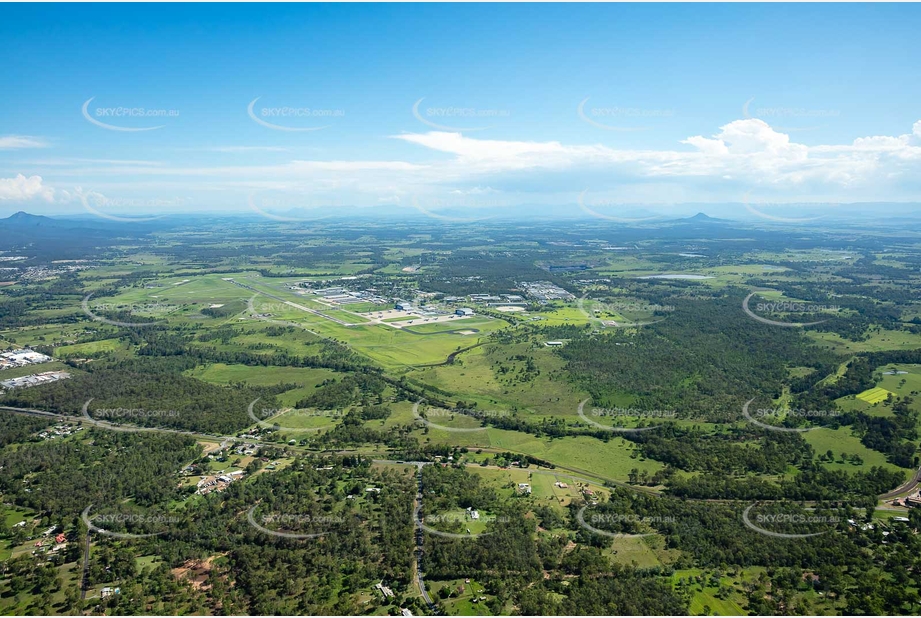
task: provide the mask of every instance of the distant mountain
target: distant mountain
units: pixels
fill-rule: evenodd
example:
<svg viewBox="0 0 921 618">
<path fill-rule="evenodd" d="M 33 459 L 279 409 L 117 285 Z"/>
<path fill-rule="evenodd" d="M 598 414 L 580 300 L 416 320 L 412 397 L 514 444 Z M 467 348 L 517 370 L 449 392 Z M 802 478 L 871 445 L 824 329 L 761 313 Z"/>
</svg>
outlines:
<svg viewBox="0 0 921 618">
<path fill-rule="evenodd" d="M 96 219 L 92 220 L 59 218 L 31 214 L 20 211 L 6 218 L 0 218 L 0 251 L 12 251 L 24 256 L 57 259 L 86 259 L 98 256 L 98 247 L 110 243 L 113 237 L 138 237 L 149 232 L 136 225 L 111 223 Z"/>
<path fill-rule="evenodd" d="M 718 218 L 713 217 L 709 216 L 703 212 L 699 212 L 692 217 L 683 220 L 683 221 L 693 223 L 727 223 L 731 222 L 730 220 Z"/>
<path fill-rule="evenodd" d="M 42 226 L 49 227 L 62 227 L 61 221 L 48 217 L 40 215 L 33 215 L 22 211 L 20 211 L 4 219 L 0 219 L 0 225 L 7 227 L 15 227 L 19 228 L 28 227 L 38 227 Z M 72 225 L 64 224 L 63 227 L 72 227 Z"/>
</svg>

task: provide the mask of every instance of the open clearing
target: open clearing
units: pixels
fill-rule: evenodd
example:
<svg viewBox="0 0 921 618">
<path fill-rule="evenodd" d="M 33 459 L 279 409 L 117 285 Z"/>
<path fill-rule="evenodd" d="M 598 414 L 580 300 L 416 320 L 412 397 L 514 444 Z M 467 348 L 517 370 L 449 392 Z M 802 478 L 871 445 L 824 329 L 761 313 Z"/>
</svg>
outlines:
<svg viewBox="0 0 921 618">
<path fill-rule="evenodd" d="M 877 404 L 887 399 L 892 393 L 885 389 L 880 387 L 874 387 L 856 395 L 857 398 L 872 404 Z"/>
</svg>

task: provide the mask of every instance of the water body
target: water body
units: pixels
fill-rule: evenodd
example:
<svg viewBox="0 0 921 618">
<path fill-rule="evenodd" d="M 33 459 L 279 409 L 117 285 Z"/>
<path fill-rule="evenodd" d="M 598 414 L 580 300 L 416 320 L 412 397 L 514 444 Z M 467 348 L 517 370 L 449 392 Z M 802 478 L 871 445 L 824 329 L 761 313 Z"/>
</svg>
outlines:
<svg viewBox="0 0 921 618">
<path fill-rule="evenodd" d="M 693 280 L 711 279 L 715 277 L 696 274 L 659 274 L 657 275 L 653 275 L 637 277 L 637 279 L 670 279 Z"/>
</svg>

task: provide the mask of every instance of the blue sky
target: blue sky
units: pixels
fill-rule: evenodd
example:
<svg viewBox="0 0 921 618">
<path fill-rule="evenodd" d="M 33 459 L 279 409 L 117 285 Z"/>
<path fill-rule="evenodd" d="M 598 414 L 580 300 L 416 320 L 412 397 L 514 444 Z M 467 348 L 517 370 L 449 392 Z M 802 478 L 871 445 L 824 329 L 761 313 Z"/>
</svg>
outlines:
<svg viewBox="0 0 921 618">
<path fill-rule="evenodd" d="M 921 48 L 916 44 L 918 5 L 216 5 L 107 5 L 0 6 L 0 84 L 0 212 L 85 213 L 88 208 L 119 215 L 166 211 L 267 211 L 333 206 L 495 209 L 522 203 L 578 207 L 580 194 L 595 210 L 667 212 L 689 202 L 756 202 L 768 208 L 779 203 L 916 201 L 921 183 Z M 153 110 L 157 117 L 112 115 L 117 108 Z"/>
</svg>

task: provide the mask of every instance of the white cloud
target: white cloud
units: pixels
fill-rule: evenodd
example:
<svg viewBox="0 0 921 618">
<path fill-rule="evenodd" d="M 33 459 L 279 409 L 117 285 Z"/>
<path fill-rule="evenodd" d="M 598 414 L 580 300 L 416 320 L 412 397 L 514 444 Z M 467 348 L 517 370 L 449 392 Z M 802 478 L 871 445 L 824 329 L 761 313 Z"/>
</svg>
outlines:
<svg viewBox="0 0 921 618">
<path fill-rule="evenodd" d="M 28 201 L 37 198 L 49 202 L 54 201 L 54 189 L 48 187 L 43 184 L 43 180 L 41 176 L 31 176 L 27 178 L 23 174 L 19 174 L 14 178 L 0 178 L 0 200 Z"/>
<path fill-rule="evenodd" d="M 843 188 L 859 183 L 873 183 L 910 170 L 905 167 L 921 160 L 920 122 L 915 124 L 912 135 L 864 137 L 845 145 L 811 146 L 791 141 L 790 137 L 759 119 L 741 119 L 726 124 L 712 137 L 692 136 L 680 141 L 692 150 L 622 150 L 600 145 L 565 145 L 559 142 L 535 142 L 484 140 L 457 133 L 434 132 L 399 135 L 395 138 L 441 152 L 455 155 L 454 159 L 438 166 L 451 179 L 526 170 L 577 171 L 607 172 L 636 179 L 709 177 L 716 181 L 729 179 L 752 185 L 801 185 L 812 184 Z"/>
<path fill-rule="evenodd" d="M 0 150 L 11 149 L 38 148 L 43 148 L 48 146 L 47 142 L 43 139 L 30 136 L 11 135 L 9 136 L 0 136 Z"/>
<path fill-rule="evenodd" d="M 846 144 L 810 145 L 799 143 L 761 119 L 747 118 L 726 123 L 709 136 L 693 135 L 676 141 L 671 149 L 622 149 L 600 144 L 568 144 L 558 141 L 497 140 L 444 131 L 399 134 L 391 138 L 421 147 L 415 161 L 290 159 L 282 163 L 207 166 L 147 161 L 69 160 L 84 165 L 58 166 L 43 174 L 60 187 L 63 177 L 96 189 L 148 196 L 159 191 L 180 192 L 195 191 L 213 200 L 216 192 L 225 191 L 231 202 L 239 191 L 274 190 L 309 196 L 335 196 L 342 201 L 359 204 L 406 201 L 412 196 L 472 200 L 476 192 L 491 191 L 499 201 L 514 193 L 550 199 L 551 193 L 576 195 L 584 189 L 616 191 L 632 185 L 648 201 L 672 201 L 677 196 L 686 201 L 737 201 L 748 189 L 773 193 L 773 199 L 794 201 L 813 196 L 835 201 L 916 199 L 921 177 L 921 120 L 905 135 L 859 137 Z M 263 147 L 226 146 L 227 151 Z"/>
</svg>

